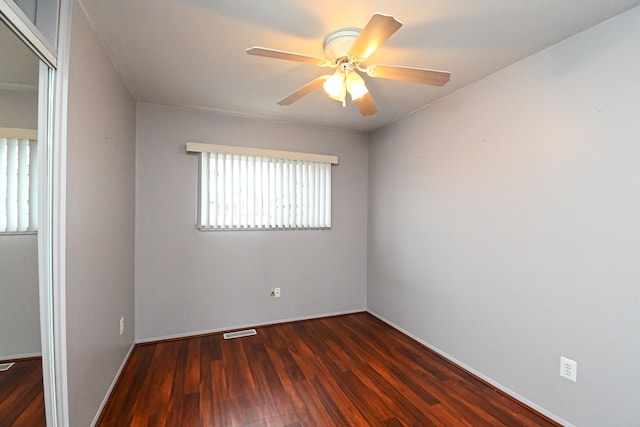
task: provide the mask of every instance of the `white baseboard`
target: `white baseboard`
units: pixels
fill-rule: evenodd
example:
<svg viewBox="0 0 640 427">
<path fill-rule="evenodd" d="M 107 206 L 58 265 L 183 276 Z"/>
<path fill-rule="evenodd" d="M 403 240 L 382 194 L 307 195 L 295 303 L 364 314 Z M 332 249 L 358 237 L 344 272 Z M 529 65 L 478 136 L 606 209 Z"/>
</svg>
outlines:
<svg viewBox="0 0 640 427">
<path fill-rule="evenodd" d="M 130 357 L 135 346 L 135 343 L 132 343 L 124 359 L 113 380 L 104 398 L 101 403 L 95 416 L 91 424 L 91 427 L 94 427 L 97 423 L 108 400 L 128 361 Z"/>
<path fill-rule="evenodd" d="M 201 335 L 223 332 L 240 329 L 251 328 L 262 326 L 274 325 L 284 323 L 328 317 L 340 315 L 350 314 L 367 311 L 364 307 L 360 309 L 314 315 L 276 320 L 257 323 L 225 326 L 226 327 L 197 331 L 187 333 L 136 339 L 136 344 L 149 343 L 159 341 L 174 339 L 186 338 Z"/>
<path fill-rule="evenodd" d="M 13 355 L 0 355 L 0 361 L 16 361 L 16 360 L 32 358 L 38 357 L 42 357 L 42 353 L 40 352 L 36 352 L 38 353 L 17 354 Z"/>
<path fill-rule="evenodd" d="M 367 312 L 374 316 L 395 329 L 415 340 L 444 358 L 450 362 L 456 365 L 487 383 L 516 400 L 566 427 L 575 427 L 574 425 L 552 413 L 540 406 L 530 401 L 522 396 L 465 364 L 441 350 L 397 325 L 371 310 L 369 308 Z"/>
</svg>

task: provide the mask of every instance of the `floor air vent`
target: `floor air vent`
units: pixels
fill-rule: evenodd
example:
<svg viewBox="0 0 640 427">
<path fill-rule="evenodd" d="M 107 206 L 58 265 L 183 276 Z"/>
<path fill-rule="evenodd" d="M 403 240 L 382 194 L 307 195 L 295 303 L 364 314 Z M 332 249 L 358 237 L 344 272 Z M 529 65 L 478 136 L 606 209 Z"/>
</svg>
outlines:
<svg viewBox="0 0 640 427">
<path fill-rule="evenodd" d="M 244 330 L 233 332 L 223 333 L 224 339 L 230 339 L 256 335 L 257 333 L 255 329 L 246 329 L 248 330 Z"/>
<path fill-rule="evenodd" d="M 0 363 L 0 372 L 3 372 L 8 370 L 16 363 L 14 362 L 10 362 L 8 363 Z"/>
</svg>

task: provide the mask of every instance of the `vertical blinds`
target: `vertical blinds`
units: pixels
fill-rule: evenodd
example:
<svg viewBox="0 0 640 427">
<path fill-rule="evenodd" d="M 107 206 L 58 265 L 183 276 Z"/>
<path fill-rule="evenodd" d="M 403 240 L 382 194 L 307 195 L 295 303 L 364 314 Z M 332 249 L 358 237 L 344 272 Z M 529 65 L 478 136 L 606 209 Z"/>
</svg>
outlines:
<svg viewBox="0 0 640 427">
<path fill-rule="evenodd" d="M 198 226 L 202 229 L 246 229 L 331 228 L 331 163 L 276 158 L 239 154 L 200 152 L 200 172 L 201 176 L 200 203 Z"/>
<path fill-rule="evenodd" d="M 37 143 L 34 139 L 18 138 L 0 138 L 0 232 L 32 232 L 37 230 L 37 181 Z"/>
</svg>

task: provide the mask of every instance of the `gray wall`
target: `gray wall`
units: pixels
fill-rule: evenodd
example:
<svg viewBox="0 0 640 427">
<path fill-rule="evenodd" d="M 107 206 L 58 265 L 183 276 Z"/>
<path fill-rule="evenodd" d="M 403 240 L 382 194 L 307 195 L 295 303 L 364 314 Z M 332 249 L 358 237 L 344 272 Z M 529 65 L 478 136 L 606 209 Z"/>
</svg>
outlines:
<svg viewBox="0 0 640 427">
<path fill-rule="evenodd" d="M 141 340 L 312 316 L 365 309 L 366 284 L 367 137 L 356 133 L 171 108 L 139 104 L 137 111 L 136 160 L 136 337 Z M 237 145 L 338 155 L 341 163 L 333 168 L 333 229 L 320 231 L 274 231 L 198 232 L 195 227 L 197 199 L 198 155 L 185 152 L 186 141 L 231 145 Z M 273 287 L 281 287 L 282 297 L 275 300 L 268 295 Z"/>
<path fill-rule="evenodd" d="M 41 353 L 38 274 L 37 235 L 0 235 L 0 289 L 2 293 L 0 300 L 0 360 L 6 360 L 16 356 L 34 355 Z"/>
<path fill-rule="evenodd" d="M 28 129 L 37 129 L 37 121 L 38 95 L 37 90 L 31 91 L 24 91 L 4 90 L 0 89 L 0 127 Z"/>
<path fill-rule="evenodd" d="M 37 245 L 37 235 L 12 235 L 0 237 L 0 288 L 3 292 L 0 298 L 0 360 L 8 359 L 12 356 L 40 354 L 41 350 L 40 333 Z M 24 91 L 0 90 L 0 127 L 30 129 L 37 129 L 37 91 Z"/>
<path fill-rule="evenodd" d="M 640 55 L 640 7 L 529 58 L 456 93 L 375 134 L 370 145 L 369 183 L 368 308 L 480 373 L 569 422 L 581 426 L 639 426 L 638 385 L 640 381 L 640 201 L 640 128 L 637 121 L 640 108 Z M 563 355 L 578 361 L 578 382 L 573 383 L 559 377 L 559 357 Z"/>
<path fill-rule="evenodd" d="M 124 86 L 77 1 L 74 6 L 71 30 L 68 113 L 66 227 L 66 285 L 68 380 L 70 423 L 72 427 L 89 426 L 134 340 L 134 243 L 135 103 Z M 125 330 L 123 336 L 119 335 L 119 319 L 125 316 Z"/>
</svg>

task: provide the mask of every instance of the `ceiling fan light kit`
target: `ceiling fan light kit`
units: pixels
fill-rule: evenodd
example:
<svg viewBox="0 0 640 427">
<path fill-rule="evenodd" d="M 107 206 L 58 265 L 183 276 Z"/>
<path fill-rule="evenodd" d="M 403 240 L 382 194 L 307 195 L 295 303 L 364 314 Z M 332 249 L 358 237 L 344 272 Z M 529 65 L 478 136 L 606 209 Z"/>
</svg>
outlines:
<svg viewBox="0 0 640 427">
<path fill-rule="evenodd" d="M 360 98 L 368 92 L 364 79 L 355 71 L 356 67 L 348 57 L 342 57 L 335 73 L 326 80 L 323 85 L 325 91 L 331 98 L 341 102 L 345 107 L 346 103 L 345 97 L 347 92 L 351 95 L 351 99 L 354 101 Z"/>
<path fill-rule="evenodd" d="M 328 95 L 346 106 L 346 93 L 348 92 L 363 116 L 375 114 L 378 110 L 372 97 L 367 88 L 364 80 L 358 71 L 366 73 L 369 77 L 405 81 L 437 86 L 442 86 L 450 80 L 450 72 L 390 65 L 370 65 L 364 69 L 359 66 L 394 33 L 403 25 L 391 15 L 376 13 L 362 30 L 355 28 L 349 28 L 336 31 L 326 36 L 323 43 L 324 59 L 283 51 L 260 47 L 247 48 L 247 54 L 306 63 L 318 66 L 336 68 L 335 74 L 322 76 L 308 83 L 277 103 L 281 105 L 289 105 L 322 86 Z"/>
<path fill-rule="evenodd" d="M 346 87 L 344 83 L 344 74 L 337 72 L 331 76 L 324 82 L 323 87 L 325 91 L 331 98 L 344 103 L 346 94 Z"/>
<path fill-rule="evenodd" d="M 342 74 L 337 72 L 332 75 L 324 82 L 323 87 L 326 93 L 331 97 L 338 97 L 344 85 L 343 84 L 344 80 Z"/>
<path fill-rule="evenodd" d="M 346 76 L 346 86 L 347 90 L 350 94 L 353 101 L 359 99 L 367 93 L 368 91 L 363 78 L 355 71 L 350 71 Z"/>
</svg>

